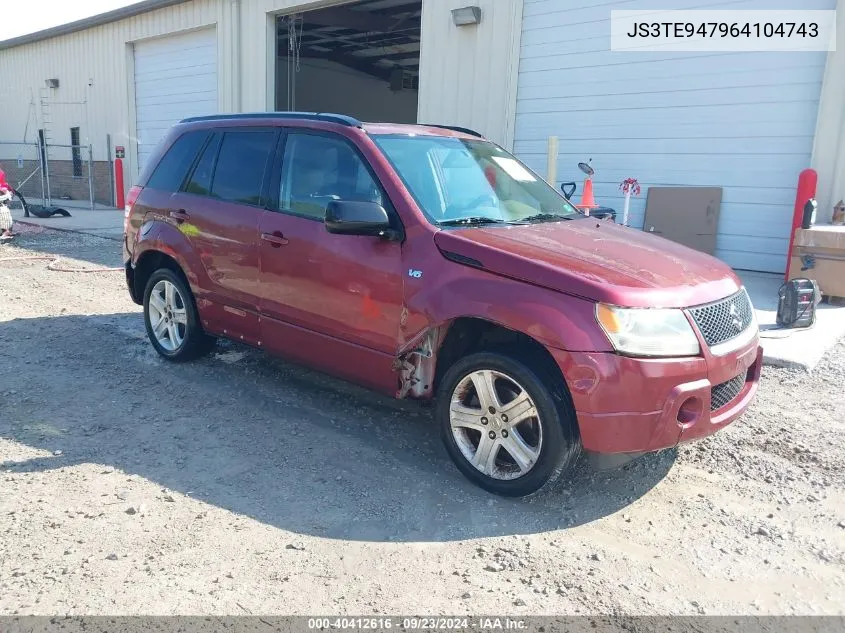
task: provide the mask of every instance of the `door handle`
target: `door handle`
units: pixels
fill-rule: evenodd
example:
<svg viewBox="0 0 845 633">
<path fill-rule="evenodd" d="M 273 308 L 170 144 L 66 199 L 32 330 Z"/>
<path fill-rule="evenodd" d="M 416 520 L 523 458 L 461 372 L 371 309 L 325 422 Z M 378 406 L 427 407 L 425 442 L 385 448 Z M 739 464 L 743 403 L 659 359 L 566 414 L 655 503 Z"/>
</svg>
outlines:
<svg viewBox="0 0 845 633">
<path fill-rule="evenodd" d="M 272 233 L 261 233 L 261 240 L 271 243 L 269 244 L 274 248 L 278 248 L 289 243 L 288 239 L 285 238 L 281 232 L 277 231 Z"/>
<path fill-rule="evenodd" d="M 177 210 L 171 210 L 169 213 L 169 217 L 177 221 L 176 222 L 181 224 L 183 222 L 190 219 L 190 215 L 183 209 Z"/>
</svg>

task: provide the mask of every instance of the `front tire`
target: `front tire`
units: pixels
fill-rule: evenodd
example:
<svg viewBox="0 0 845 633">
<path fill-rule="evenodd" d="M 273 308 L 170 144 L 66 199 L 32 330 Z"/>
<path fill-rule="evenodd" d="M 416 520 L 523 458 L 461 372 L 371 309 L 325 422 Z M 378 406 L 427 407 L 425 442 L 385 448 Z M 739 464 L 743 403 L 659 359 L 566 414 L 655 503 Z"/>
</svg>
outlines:
<svg viewBox="0 0 845 633">
<path fill-rule="evenodd" d="M 185 362 L 204 356 L 212 350 L 215 344 L 215 339 L 207 335 L 201 327 L 193 296 L 182 276 L 167 268 L 163 268 L 154 272 L 149 279 L 145 290 L 143 303 L 146 331 L 153 346 L 162 357 L 172 362 Z"/>
<path fill-rule="evenodd" d="M 544 372 L 534 370 L 515 355 L 490 352 L 481 352 L 465 357 L 454 364 L 445 374 L 438 390 L 436 416 L 446 450 L 460 471 L 469 479 L 487 491 L 506 497 L 522 497 L 549 489 L 564 474 L 572 469 L 580 452 L 575 415 L 564 385 L 555 385 L 553 379 Z"/>
</svg>

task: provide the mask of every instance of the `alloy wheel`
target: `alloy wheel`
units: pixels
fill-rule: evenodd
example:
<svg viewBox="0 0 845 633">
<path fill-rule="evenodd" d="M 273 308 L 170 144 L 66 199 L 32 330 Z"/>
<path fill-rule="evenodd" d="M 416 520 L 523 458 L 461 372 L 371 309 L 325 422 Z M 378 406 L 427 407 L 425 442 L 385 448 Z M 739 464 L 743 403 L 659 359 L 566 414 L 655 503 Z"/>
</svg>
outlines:
<svg viewBox="0 0 845 633">
<path fill-rule="evenodd" d="M 169 352 L 174 352 L 181 347 L 185 339 L 188 325 L 185 301 L 176 285 L 165 279 L 161 279 L 153 288 L 149 298 L 149 319 L 153 334 L 162 348 Z"/>
<path fill-rule="evenodd" d="M 543 437 L 538 410 L 529 393 L 514 379 L 501 372 L 493 370 L 476 370 L 459 381 L 453 392 L 449 411 L 451 430 L 456 443 L 465 459 L 482 474 L 498 480 L 511 480 L 525 475 L 533 468 L 539 458 L 542 447 Z"/>
</svg>

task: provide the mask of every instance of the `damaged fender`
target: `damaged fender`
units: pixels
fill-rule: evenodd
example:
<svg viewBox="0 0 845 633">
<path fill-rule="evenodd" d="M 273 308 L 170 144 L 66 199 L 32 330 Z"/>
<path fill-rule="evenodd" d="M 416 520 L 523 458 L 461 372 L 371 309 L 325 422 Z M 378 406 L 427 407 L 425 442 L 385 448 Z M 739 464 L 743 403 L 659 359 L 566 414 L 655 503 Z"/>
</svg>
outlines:
<svg viewBox="0 0 845 633">
<path fill-rule="evenodd" d="M 591 352 L 612 351 L 610 344 L 595 325 L 595 303 L 591 301 L 464 266 L 444 266 L 441 270 L 443 278 L 429 287 L 419 283 L 408 284 L 406 288 L 406 304 L 401 327 L 402 342 L 395 365 L 400 377 L 400 387 L 396 398 L 427 398 L 432 396 L 438 356 L 452 323 L 458 318 L 476 318 L 529 336 L 547 348 L 576 352 Z"/>
</svg>

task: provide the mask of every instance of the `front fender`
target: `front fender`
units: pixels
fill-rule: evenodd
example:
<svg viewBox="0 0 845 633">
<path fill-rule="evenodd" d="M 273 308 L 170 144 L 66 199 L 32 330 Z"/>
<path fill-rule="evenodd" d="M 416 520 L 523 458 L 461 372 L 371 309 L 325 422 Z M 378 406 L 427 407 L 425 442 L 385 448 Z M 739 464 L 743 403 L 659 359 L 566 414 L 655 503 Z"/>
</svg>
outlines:
<svg viewBox="0 0 845 633">
<path fill-rule="evenodd" d="M 485 320 L 530 336 L 545 346 L 563 350 L 591 352 L 612 351 L 612 347 L 595 320 L 595 304 L 590 301 L 452 262 L 445 262 L 437 276 L 436 282 L 428 284 L 424 279 L 409 279 L 406 284 L 406 301 L 407 317 L 403 332 L 403 348 L 411 346 L 433 328 L 442 328 L 459 317 L 473 317 Z"/>
</svg>

